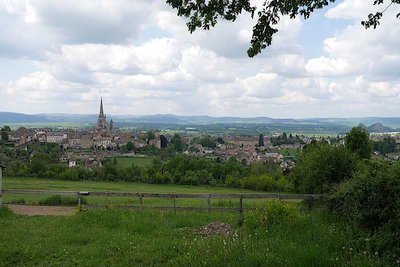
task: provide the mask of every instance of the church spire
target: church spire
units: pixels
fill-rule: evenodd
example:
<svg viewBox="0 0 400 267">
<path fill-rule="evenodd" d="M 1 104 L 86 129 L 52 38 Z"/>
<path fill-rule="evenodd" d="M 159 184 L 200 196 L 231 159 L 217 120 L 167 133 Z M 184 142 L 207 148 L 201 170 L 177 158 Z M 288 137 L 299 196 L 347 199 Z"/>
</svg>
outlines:
<svg viewBox="0 0 400 267">
<path fill-rule="evenodd" d="M 109 124 L 106 119 L 106 115 L 104 113 L 103 106 L 103 102 L 101 97 L 100 108 L 100 110 L 97 125 L 97 131 L 111 131 L 112 129 L 112 120 Z"/>
<path fill-rule="evenodd" d="M 106 128 L 107 122 L 106 124 L 106 119 L 104 115 L 103 106 L 102 98 L 101 97 L 100 110 L 98 120 L 97 126 L 98 130 L 105 130 Z"/>
<path fill-rule="evenodd" d="M 103 117 L 104 116 L 103 107 L 102 97 L 101 96 L 100 110 L 99 117 Z"/>
</svg>

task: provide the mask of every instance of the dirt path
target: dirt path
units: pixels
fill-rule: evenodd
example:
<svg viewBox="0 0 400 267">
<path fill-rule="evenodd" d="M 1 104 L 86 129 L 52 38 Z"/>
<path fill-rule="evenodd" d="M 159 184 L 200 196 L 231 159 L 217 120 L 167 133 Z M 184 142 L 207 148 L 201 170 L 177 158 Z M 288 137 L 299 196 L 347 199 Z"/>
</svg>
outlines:
<svg viewBox="0 0 400 267">
<path fill-rule="evenodd" d="M 28 205 L 24 205 L 8 204 L 7 207 L 16 214 L 23 215 L 33 216 L 38 215 L 45 215 L 66 216 L 70 216 L 75 214 L 76 212 L 75 208 L 71 207 L 51 206 Z"/>
</svg>

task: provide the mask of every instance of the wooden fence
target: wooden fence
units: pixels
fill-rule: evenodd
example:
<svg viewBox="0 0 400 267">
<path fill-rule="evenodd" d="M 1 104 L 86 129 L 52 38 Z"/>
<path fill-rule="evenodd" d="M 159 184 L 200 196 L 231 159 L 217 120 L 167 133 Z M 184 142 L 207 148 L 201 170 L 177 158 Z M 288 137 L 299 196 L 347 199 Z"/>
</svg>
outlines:
<svg viewBox="0 0 400 267">
<path fill-rule="evenodd" d="M 214 211 L 233 211 L 243 213 L 244 209 L 253 209 L 244 207 L 244 199 L 268 199 L 291 200 L 307 200 L 310 210 L 315 202 L 320 196 L 315 194 L 277 194 L 273 193 L 261 194 L 198 194 L 176 193 L 147 193 L 125 192 L 111 192 L 65 191 L 35 190 L 3 190 L 3 194 L 20 194 L 43 195 L 53 195 L 76 196 L 78 207 L 109 207 L 108 200 L 109 197 L 120 197 L 139 198 L 139 205 L 132 205 L 126 206 L 116 205 L 112 205 L 112 207 L 136 209 L 156 209 L 163 210 L 172 209 L 175 211 L 180 210 Z M 177 206 L 176 199 L 207 199 L 207 207 L 193 206 Z M 158 198 L 171 199 L 174 206 L 151 206 L 143 204 L 143 198 Z M 239 207 L 213 207 L 211 204 L 212 199 L 239 199 Z M 82 204 L 82 196 L 98 196 L 105 197 L 106 204 Z"/>
</svg>

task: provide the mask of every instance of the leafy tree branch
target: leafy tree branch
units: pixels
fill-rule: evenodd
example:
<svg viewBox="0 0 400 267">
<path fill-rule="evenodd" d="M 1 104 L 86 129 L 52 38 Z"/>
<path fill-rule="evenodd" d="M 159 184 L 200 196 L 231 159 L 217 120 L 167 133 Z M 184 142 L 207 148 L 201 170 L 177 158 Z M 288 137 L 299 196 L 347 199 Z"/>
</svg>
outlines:
<svg viewBox="0 0 400 267">
<path fill-rule="evenodd" d="M 251 5 L 250 0 L 165 0 L 172 8 L 177 9 L 177 15 L 190 19 L 187 23 L 189 32 L 193 33 L 196 29 L 201 28 L 207 30 L 216 25 L 219 20 L 235 21 L 241 13 L 249 13 L 252 19 L 257 13 L 258 18 L 256 23 L 253 28 L 249 49 L 246 51 L 249 57 L 255 56 L 272 43 L 273 35 L 278 32 L 275 25 L 278 24 L 282 16 L 289 16 L 292 20 L 298 16 L 308 19 L 315 10 L 320 9 L 336 1 L 334 0 L 265 0 L 260 10 L 256 13 L 256 7 Z M 384 12 L 393 4 L 400 4 L 400 0 L 391 0 L 389 6 L 382 12 L 368 15 L 368 20 L 360 22 L 367 29 L 371 27 L 376 28 L 379 24 Z M 373 4 L 378 5 L 383 4 L 384 0 L 375 0 Z M 400 13 L 396 15 L 400 19 Z"/>
</svg>

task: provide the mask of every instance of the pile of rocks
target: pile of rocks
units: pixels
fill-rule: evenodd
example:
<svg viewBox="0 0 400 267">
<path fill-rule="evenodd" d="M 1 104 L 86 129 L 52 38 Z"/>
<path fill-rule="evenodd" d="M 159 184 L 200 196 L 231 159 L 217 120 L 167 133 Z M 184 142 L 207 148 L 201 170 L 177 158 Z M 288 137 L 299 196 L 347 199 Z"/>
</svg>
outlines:
<svg viewBox="0 0 400 267">
<path fill-rule="evenodd" d="M 200 234 L 205 237 L 206 237 L 214 235 L 229 235 L 234 232 L 232 226 L 226 223 L 217 222 L 213 222 L 213 223 L 208 224 L 201 228 L 200 230 Z"/>
</svg>

